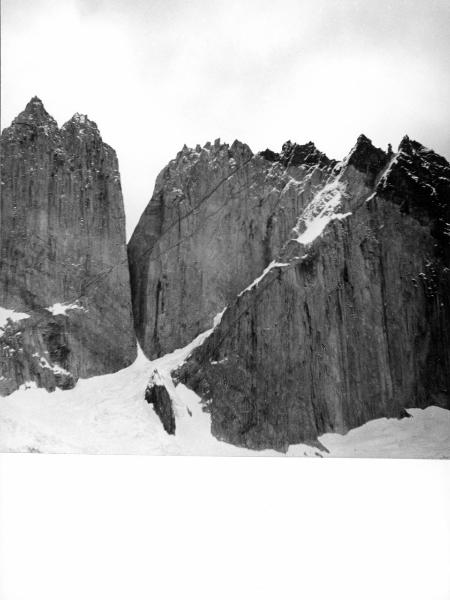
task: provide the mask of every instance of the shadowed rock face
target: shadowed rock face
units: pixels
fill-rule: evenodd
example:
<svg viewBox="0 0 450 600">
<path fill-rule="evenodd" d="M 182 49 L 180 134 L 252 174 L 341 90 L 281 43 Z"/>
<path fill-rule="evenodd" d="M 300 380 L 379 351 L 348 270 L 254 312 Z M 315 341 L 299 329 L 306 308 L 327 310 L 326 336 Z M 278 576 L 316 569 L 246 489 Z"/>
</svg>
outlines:
<svg viewBox="0 0 450 600">
<path fill-rule="evenodd" d="M 288 143 L 283 148 L 282 158 L 269 151 L 255 156 L 248 146 L 237 141 L 230 146 L 217 140 L 214 144 L 183 149 L 158 176 L 152 198 L 140 220 L 128 246 L 135 326 L 139 343 L 147 355 L 153 358 L 182 347 L 211 326 L 215 315 L 234 300 L 237 294 L 255 279 L 279 252 L 301 212 L 325 181 L 334 164 L 310 144 L 299 146 Z"/>
<path fill-rule="evenodd" d="M 131 363 L 136 356 L 125 240 L 125 221 L 117 158 L 113 149 L 103 142 L 96 124 L 78 113 L 60 129 L 38 98 L 33 98 L 24 110 L 2 134 L 1 141 L 2 194 L 1 219 L 0 306 L 29 314 L 29 318 L 17 322 L 9 321 L 0 332 L 0 393 L 9 393 L 27 380 L 49 389 L 73 386 L 78 378 L 115 371 Z M 56 303 L 71 305 L 65 313 L 62 306 L 52 314 L 48 309 Z"/>
<path fill-rule="evenodd" d="M 450 167 L 445 159 L 405 137 L 397 154 L 386 154 L 361 135 L 349 156 L 334 168 L 327 181 L 308 203 L 299 203 L 298 224 L 286 238 L 275 265 L 255 285 L 231 301 L 215 331 L 174 376 L 200 394 L 212 417 L 212 432 L 218 438 L 243 447 L 287 449 L 290 444 L 314 440 L 325 432 L 344 432 L 373 418 L 402 416 L 404 407 L 435 405 L 450 407 Z M 283 158 L 269 156 L 275 164 Z"/>
<path fill-rule="evenodd" d="M 145 393 L 145 398 L 148 403 L 152 405 L 156 413 L 160 419 L 165 431 L 171 435 L 174 435 L 176 431 L 176 423 L 171 398 L 165 386 L 164 385 L 154 384 L 152 381 L 147 387 Z"/>
</svg>

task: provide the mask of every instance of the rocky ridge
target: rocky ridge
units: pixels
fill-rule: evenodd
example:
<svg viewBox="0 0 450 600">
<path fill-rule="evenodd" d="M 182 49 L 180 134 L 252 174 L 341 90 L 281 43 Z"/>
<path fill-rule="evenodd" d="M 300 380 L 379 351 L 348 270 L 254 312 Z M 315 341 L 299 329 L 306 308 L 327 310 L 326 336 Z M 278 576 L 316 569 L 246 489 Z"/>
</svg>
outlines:
<svg viewBox="0 0 450 600">
<path fill-rule="evenodd" d="M 151 359 L 184 346 L 212 324 L 215 315 L 233 300 L 240 291 L 253 281 L 278 254 L 302 210 L 324 182 L 335 164 L 310 143 L 303 146 L 286 143 L 280 156 L 269 152 L 254 155 L 246 144 L 236 141 L 230 146 L 217 141 L 194 149 L 185 146 L 158 176 L 152 198 L 142 216 L 128 246 L 135 327 L 140 345 Z"/>
</svg>

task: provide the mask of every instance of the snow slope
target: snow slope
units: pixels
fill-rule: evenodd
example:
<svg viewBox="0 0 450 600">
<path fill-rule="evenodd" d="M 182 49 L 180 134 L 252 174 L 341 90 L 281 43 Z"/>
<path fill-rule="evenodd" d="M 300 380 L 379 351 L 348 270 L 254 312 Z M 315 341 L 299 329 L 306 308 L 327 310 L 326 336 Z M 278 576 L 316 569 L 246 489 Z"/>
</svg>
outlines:
<svg viewBox="0 0 450 600">
<path fill-rule="evenodd" d="M 155 367 L 165 381 L 168 377 L 168 370 L 175 367 L 189 352 L 184 349 L 152 362 L 148 361 L 141 351 L 133 365 L 116 373 L 80 380 L 73 390 L 49 392 L 41 388 L 25 387 L 0 400 L 0 451 L 32 451 L 52 453 L 130 454 L 211 455 L 238 455 L 250 453 L 216 440 L 210 433 L 210 416 L 203 412 L 196 394 L 181 385 L 168 391 L 177 393 L 175 406 L 177 430 L 175 437 L 166 433 L 153 409 L 144 399 L 146 385 Z M 314 449 L 304 447 L 312 454 Z M 265 455 L 275 455 L 269 450 Z"/>
<path fill-rule="evenodd" d="M 210 416 L 202 410 L 199 397 L 183 385 L 174 386 L 169 373 L 185 360 L 193 348 L 201 344 L 213 329 L 198 336 L 189 346 L 151 362 L 140 351 L 134 364 L 116 373 L 80 380 L 72 390 L 50 392 L 27 384 L 9 396 L 0 400 L 0 451 L 62 453 L 119 454 L 257 456 L 283 456 L 274 450 L 251 451 L 216 440 L 210 433 Z M 301 444 L 290 447 L 287 456 L 450 458 L 450 412 L 433 406 L 424 410 L 410 409 L 411 419 L 379 419 L 368 423 L 344 435 L 326 434 L 319 439 L 329 452 Z M 144 399 L 145 387 L 156 370 L 159 379 L 163 380 L 173 400 L 176 417 L 176 436 L 166 433 L 153 409 Z"/>
</svg>

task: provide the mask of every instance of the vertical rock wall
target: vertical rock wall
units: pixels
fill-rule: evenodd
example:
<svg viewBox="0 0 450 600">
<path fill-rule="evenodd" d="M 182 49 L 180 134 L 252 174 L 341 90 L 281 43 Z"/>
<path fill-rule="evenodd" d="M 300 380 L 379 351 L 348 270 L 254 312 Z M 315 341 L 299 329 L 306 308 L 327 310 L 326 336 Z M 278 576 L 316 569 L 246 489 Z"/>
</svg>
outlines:
<svg viewBox="0 0 450 600">
<path fill-rule="evenodd" d="M 326 431 L 344 432 L 373 418 L 401 416 L 405 407 L 436 405 L 450 408 L 450 266 L 449 261 L 450 167 L 444 159 L 405 137 L 396 155 L 387 156 L 362 136 L 348 158 L 335 169 L 333 176 L 306 207 L 272 270 L 230 304 L 216 330 L 177 373 L 176 377 L 199 393 L 211 414 L 213 435 L 234 444 L 248 447 L 285 449 L 291 444 L 313 440 Z"/>
<path fill-rule="evenodd" d="M 288 143 L 280 156 L 269 152 L 254 156 L 248 146 L 237 141 L 230 146 L 217 140 L 213 145 L 198 146 L 194 149 L 184 148 L 159 175 L 152 198 L 140 220 L 128 246 L 135 324 L 138 340 L 148 356 L 153 358 L 184 346 L 212 324 L 213 318 L 276 257 L 302 209 L 326 179 L 334 164 L 311 144 L 300 146 Z"/>
<path fill-rule="evenodd" d="M 38 98 L 33 98 L 24 110 L 2 134 L 1 141 L 0 306 L 31 315 L 22 321 L 8 320 L 0 332 L 0 393 L 9 393 L 28 380 L 51 389 L 57 385 L 71 387 L 78 378 L 115 371 L 131 363 L 137 354 L 132 322 L 131 301 L 125 239 L 125 219 L 117 158 L 113 149 L 103 142 L 96 124 L 78 113 L 60 129 Z"/>
</svg>

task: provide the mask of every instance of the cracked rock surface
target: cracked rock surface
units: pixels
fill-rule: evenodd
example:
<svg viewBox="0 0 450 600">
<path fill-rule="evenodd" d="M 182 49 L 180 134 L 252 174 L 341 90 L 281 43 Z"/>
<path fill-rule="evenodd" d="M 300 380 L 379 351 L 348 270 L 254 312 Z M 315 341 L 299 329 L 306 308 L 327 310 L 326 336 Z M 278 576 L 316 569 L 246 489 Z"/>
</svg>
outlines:
<svg viewBox="0 0 450 600">
<path fill-rule="evenodd" d="M 125 219 L 117 158 L 113 149 L 103 142 L 96 124 L 83 115 L 76 114 L 60 128 L 36 96 L 1 135 L 0 308 L 7 315 L 0 325 L 0 394 L 8 394 L 27 382 L 50 389 L 73 386 L 78 378 L 112 372 L 129 365 L 137 355 L 132 323 L 131 300 L 125 238 Z M 23 319 L 7 318 L 9 309 L 29 316 Z"/>
<path fill-rule="evenodd" d="M 153 195 L 136 228 L 128 246 L 134 315 L 137 338 L 146 355 L 152 359 L 182 347 L 211 326 L 215 316 L 236 297 L 238 293 L 251 283 L 278 254 L 302 210 L 325 181 L 335 162 L 330 160 L 310 143 L 303 146 L 286 143 L 281 155 L 263 153 L 254 155 L 247 145 L 236 140 L 231 146 L 217 142 L 193 149 L 184 147 L 158 176 Z"/>
<path fill-rule="evenodd" d="M 348 157 L 323 174 L 317 186 L 297 203 L 297 223 L 274 252 L 275 259 L 247 290 L 231 299 L 218 327 L 175 374 L 175 378 L 198 392 L 211 415 L 213 435 L 222 440 L 253 449 L 272 448 L 286 450 L 291 443 L 312 442 L 325 432 L 344 432 L 374 418 L 404 416 L 404 407 L 422 407 L 433 405 L 450 408 L 450 166 L 444 158 L 404 137 L 396 154 L 386 154 L 361 135 Z M 280 156 L 271 153 L 271 164 L 281 164 Z"/>
</svg>

